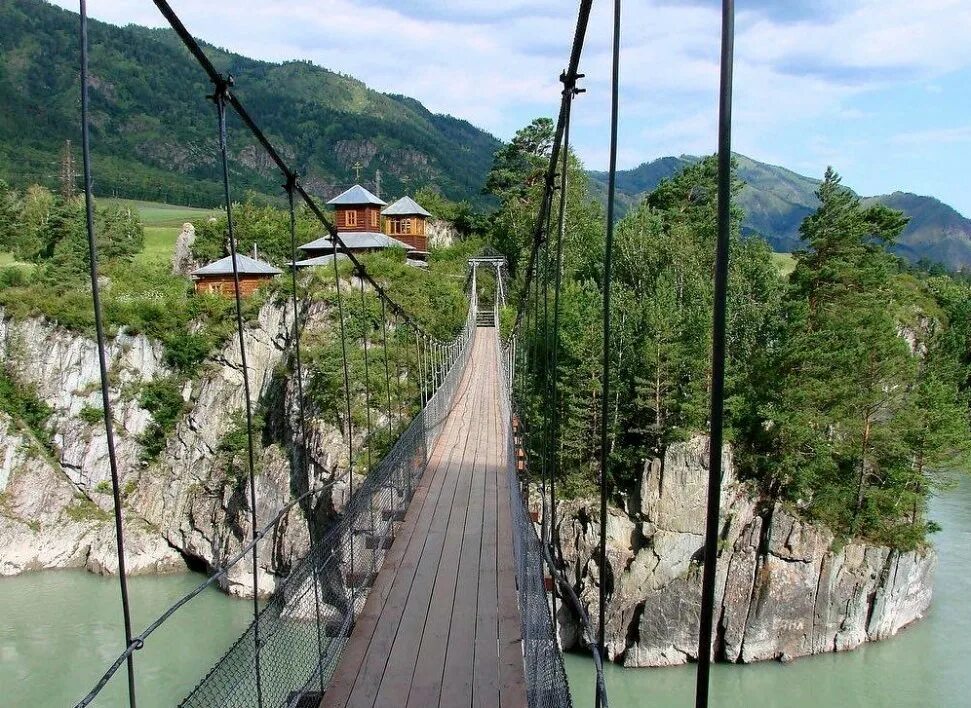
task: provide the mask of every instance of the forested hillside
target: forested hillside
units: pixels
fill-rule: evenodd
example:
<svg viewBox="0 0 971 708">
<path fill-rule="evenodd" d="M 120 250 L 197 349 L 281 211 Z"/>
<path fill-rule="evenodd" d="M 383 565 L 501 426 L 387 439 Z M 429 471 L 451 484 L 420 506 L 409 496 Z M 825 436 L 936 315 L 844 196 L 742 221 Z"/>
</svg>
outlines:
<svg viewBox="0 0 971 708">
<path fill-rule="evenodd" d="M 746 184 L 736 197 L 745 214 L 742 226 L 743 234 L 757 234 L 765 238 L 775 251 L 791 252 L 800 246 L 799 228 L 805 218 L 820 205 L 816 195 L 821 180 L 798 174 L 782 167 L 762 163 L 736 153 L 736 175 Z M 901 211 L 911 219 L 892 248 L 893 252 L 915 262 L 922 259 L 943 265 L 954 271 L 971 267 L 971 222 L 949 206 L 933 198 L 900 192 L 865 198 L 867 205 L 879 203 Z M 668 178 L 701 158 L 684 155 L 680 157 L 664 157 L 617 174 L 617 185 L 621 216 L 637 205 L 664 179 Z M 606 173 L 590 172 L 594 192 L 605 199 Z"/>
<path fill-rule="evenodd" d="M 481 201 L 481 189 L 499 141 L 465 121 L 431 113 L 414 99 L 375 92 L 357 80 L 305 62 L 268 63 L 205 46 L 216 67 L 236 77 L 235 92 L 304 177 L 305 185 L 324 195 L 355 180 L 355 165 L 361 165 L 363 182 L 372 183 L 377 169 L 381 169 L 385 193 L 397 194 L 431 184 L 451 199 Z M 90 22 L 95 187 L 97 193 L 211 207 L 221 199 L 216 178 L 215 110 L 205 97 L 212 92 L 206 77 L 171 31 Z M 58 187 L 65 140 L 74 141 L 76 162 L 79 133 L 77 15 L 36 0 L 4 0 L 0 5 L 0 176 L 20 189 L 35 183 Z M 230 124 L 235 189 L 278 194 L 280 177 L 250 138 Z"/>
<path fill-rule="evenodd" d="M 783 275 L 762 238 L 743 238 L 744 199 L 734 200 L 728 299 L 726 432 L 734 450 L 738 473 L 768 508 L 779 502 L 803 518 L 823 523 L 837 535 L 908 549 L 918 548 L 937 527 L 927 515 L 927 499 L 949 482 L 945 470 L 962 469 L 971 451 L 969 422 L 971 291 L 962 280 L 909 266 L 891 252 L 908 222 L 900 211 L 859 200 L 830 169 L 815 190 L 816 206 L 801 223 L 793 273 Z M 663 457 L 668 447 L 707 432 L 711 375 L 712 272 L 716 238 L 717 164 L 712 157 L 691 162 L 664 179 L 617 224 L 613 274 L 608 474 L 616 500 L 636 498 L 644 461 Z M 549 362 L 556 361 L 559 384 L 558 487 L 566 496 L 590 494 L 600 475 L 604 213 L 590 193 L 578 162 L 571 171 L 560 289 L 559 346 L 552 352 L 545 307 L 556 300 L 553 249 L 541 249 L 533 298 L 527 305 L 519 349 L 526 371 L 517 394 L 534 445 L 546 445 L 552 403 L 546 380 Z M 553 125 L 537 120 L 500 152 L 490 181 L 501 204 L 493 244 L 521 266 L 532 234 L 528 215 L 537 211 L 547 141 L 538 138 Z"/>
</svg>

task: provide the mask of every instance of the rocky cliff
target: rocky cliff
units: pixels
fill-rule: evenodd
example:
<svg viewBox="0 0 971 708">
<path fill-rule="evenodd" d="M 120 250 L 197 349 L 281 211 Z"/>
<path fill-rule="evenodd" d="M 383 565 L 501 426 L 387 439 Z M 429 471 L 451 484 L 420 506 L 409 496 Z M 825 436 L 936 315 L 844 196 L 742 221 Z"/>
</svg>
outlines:
<svg viewBox="0 0 971 708">
<path fill-rule="evenodd" d="M 864 642 L 887 638 L 924 615 L 930 605 L 936 556 L 933 550 L 906 553 L 861 543 L 840 544 L 829 530 L 795 518 L 782 504 L 756 499 L 735 476 L 729 449 L 724 452 L 716 594 L 716 634 L 712 648 L 713 658 L 731 662 L 750 662 L 771 659 L 787 660 L 800 656 L 856 648 Z M 670 446 L 663 458 L 649 461 L 644 468 L 637 508 L 626 511 L 611 507 L 607 525 L 607 568 L 599 568 L 599 507 L 592 501 L 576 500 L 559 504 L 557 530 L 568 572 L 592 617 L 599 612 L 599 582 L 608 583 L 607 650 L 610 659 L 628 666 L 659 666 L 681 664 L 697 658 L 708 450 L 707 438 L 700 437 Z M 577 622 L 567 608 L 559 608 L 558 619 L 565 648 L 578 643 Z"/>
<path fill-rule="evenodd" d="M 54 445 L 46 445 L 16 421 L 0 413 L 0 575 L 34 569 L 76 567 L 107 573 L 117 572 L 107 451 L 101 422 L 86 422 L 81 410 L 101 408 L 95 341 L 39 319 L 15 320 L 0 315 L 0 365 L 54 409 L 48 425 Z M 184 382 L 183 397 L 189 411 L 177 425 L 157 463 L 142 463 L 140 439 L 152 423 L 151 414 L 138 405 L 137 387 L 171 373 L 164 364 L 162 346 L 144 337 L 121 334 L 111 339 L 108 353 L 124 511 L 128 566 L 131 573 L 158 572 L 191 566 L 216 567 L 238 551 L 251 535 L 249 488 L 235 477 L 220 443 L 237 422 L 244 406 L 239 344 L 235 337 L 207 362 L 200 377 Z M 347 449 L 337 429 L 316 419 L 310 427 L 306 448 L 289 446 L 294 382 L 273 374 L 284 361 L 292 326 L 286 309 L 268 302 L 245 333 L 254 405 L 263 404 L 280 434 L 260 447 L 256 480 L 258 525 L 265 525 L 287 500 L 332 476 L 340 463 L 340 450 Z M 306 522 L 282 524 L 272 542 L 260 544 L 260 592 L 268 592 L 294 559 L 306 553 L 309 541 Z M 227 580 L 225 589 L 243 595 L 251 593 L 251 567 L 241 562 Z M 310 456 L 309 479 L 292 472 L 290 454 Z M 308 328 L 326 326 L 326 307 L 318 304 L 308 315 Z"/>
</svg>

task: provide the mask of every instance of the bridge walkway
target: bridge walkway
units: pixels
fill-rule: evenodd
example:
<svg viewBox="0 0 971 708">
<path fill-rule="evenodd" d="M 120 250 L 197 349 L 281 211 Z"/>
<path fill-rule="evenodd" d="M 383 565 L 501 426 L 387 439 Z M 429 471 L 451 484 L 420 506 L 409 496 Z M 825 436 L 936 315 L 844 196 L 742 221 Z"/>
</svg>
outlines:
<svg viewBox="0 0 971 708">
<path fill-rule="evenodd" d="M 526 707 L 526 696 L 507 476 L 507 424 L 499 415 L 497 345 L 493 327 L 476 328 L 473 349 L 454 404 L 403 522 L 348 641 L 321 705 L 328 708 L 471 706 Z"/>
</svg>

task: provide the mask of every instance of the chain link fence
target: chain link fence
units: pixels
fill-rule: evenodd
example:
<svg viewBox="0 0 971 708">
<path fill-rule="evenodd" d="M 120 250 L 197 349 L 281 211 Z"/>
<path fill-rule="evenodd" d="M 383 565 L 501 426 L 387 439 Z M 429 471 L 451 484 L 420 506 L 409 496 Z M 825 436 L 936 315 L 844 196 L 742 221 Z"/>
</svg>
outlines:
<svg viewBox="0 0 971 708">
<path fill-rule="evenodd" d="M 514 551 L 517 567 L 517 578 L 522 629 L 524 661 L 528 705 L 532 708 L 573 708 L 569 686 L 558 642 L 548 594 L 545 585 L 545 560 L 543 546 L 519 493 L 514 435 L 512 429 L 512 402 L 511 397 L 515 339 L 505 348 L 499 342 L 500 413 L 507 424 L 503 428 L 505 436 L 506 462 Z"/>
<path fill-rule="evenodd" d="M 335 670 L 339 658 L 394 537 L 396 525 L 402 521 L 414 489 L 425 470 L 428 455 L 437 440 L 454 400 L 471 351 L 475 314 L 474 304 L 462 333 L 451 345 L 443 345 L 436 363 L 430 371 L 434 393 L 382 461 L 370 472 L 340 515 L 313 543 L 309 554 L 293 567 L 288 577 L 278 584 L 253 623 L 180 705 L 186 708 L 285 706 L 289 708 L 317 705 Z"/>
</svg>

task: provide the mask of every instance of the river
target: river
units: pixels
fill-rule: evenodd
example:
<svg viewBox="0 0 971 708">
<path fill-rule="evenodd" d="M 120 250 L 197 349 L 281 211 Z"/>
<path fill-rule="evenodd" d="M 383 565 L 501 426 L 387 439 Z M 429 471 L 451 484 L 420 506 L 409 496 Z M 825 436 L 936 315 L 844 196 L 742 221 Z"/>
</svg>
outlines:
<svg viewBox="0 0 971 708">
<path fill-rule="evenodd" d="M 788 664 L 769 662 L 747 665 L 715 665 L 712 672 L 711 705 L 721 708 L 783 707 L 788 708 L 830 707 L 835 708 L 944 708 L 971 707 L 971 520 L 971 478 L 963 478 L 957 487 L 934 500 L 930 516 L 944 527 L 934 538 L 940 557 L 930 615 L 887 641 L 864 645 L 856 651 L 802 658 Z M 694 665 L 653 669 L 608 666 L 605 674 L 610 704 L 614 708 L 685 706 L 693 705 L 695 674 Z M 570 655 L 564 657 L 576 706 L 592 705 L 594 672 L 588 656 Z"/>
<path fill-rule="evenodd" d="M 711 704 L 722 708 L 752 706 L 871 708 L 890 706 L 940 708 L 971 705 L 971 572 L 971 479 L 964 479 L 958 487 L 933 502 L 932 515 L 944 528 L 934 539 L 941 557 L 931 615 L 893 639 L 843 654 L 800 659 L 788 665 L 767 663 L 745 666 L 714 666 Z M 80 699 L 121 649 L 118 581 L 78 571 L 49 571 L 0 580 L 0 706 L 68 706 Z M 135 656 L 140 708 L 173 706 L 241 633 L 249 621 L 251 605 L 212 590 L 199 596 L 151 637 L 146 647 Z M 615 707 L 693 705 L 694 668 L 626 669 L 609 665 L 607 675 L 610 703 Z M 200 581 L 196 574 L 131 578 L 130 585 L 136 631 L 142 628 L 172 602 Z M 585 656 L 568 655 L 566 663 L 577 707 L 592 705 L 593 665 Z M 125 676 L 122 668 L 95 706 L 124 706 Z"/>
</svg>

